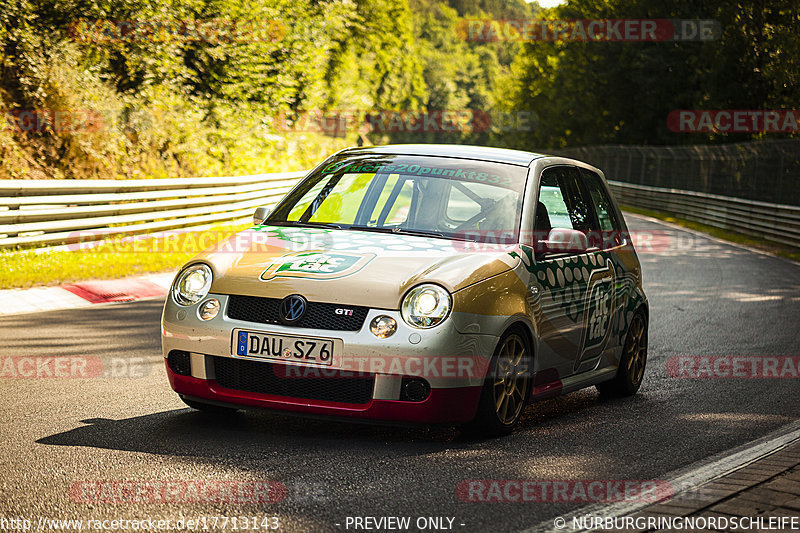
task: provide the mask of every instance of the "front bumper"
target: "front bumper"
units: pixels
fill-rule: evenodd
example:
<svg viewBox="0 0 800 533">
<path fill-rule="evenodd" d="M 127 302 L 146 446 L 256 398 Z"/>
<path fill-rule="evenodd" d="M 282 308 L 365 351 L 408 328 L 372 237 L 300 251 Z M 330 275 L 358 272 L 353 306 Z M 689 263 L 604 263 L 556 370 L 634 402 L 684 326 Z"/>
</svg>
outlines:
<svg viewBox="0 0 800 533">
<path fill-rule="evenodd" d="M 326 331 L 234 320 L 227 317 L 227 295 L 209 294 L 219 300 L 223 311 L 211 321 L 201 321 L 197 315 L 197 306 L 180 307 L 168 297 L 162 318 L 162 347 L 165 359 L 172 350 L 189 352 L 191 364 L 190 375 L 178 375 L 167 366 L 170 383 L 174 390 L 184 396 L 250 407 L 257 407 L 317 415 L 330 415 L 379 420 L 418 423 L 456 423 L 469 421 L 474 417 L 485 375 L 498 338 L 492 335 L 458 333 L 451 319 L 437 327 L 427 330 L 414 329 L 405 324 L 397 311 L 370 309 L 360 331 Z M 353 404 L 273 395 L 222 387 L 215 379 L 213 357 L 253 360 L 232 355 L 234 328 L 279 335 L 324 338 L 334 340 L 333 364 L 323 370 L 364 371 L 374 375 L 374 387 L 369 403 Z M 424 378 L 430 386 L 430 394 L 426 400 L 418 402 L 400 401 L 403 378 L 415 376 Z M 397 332 L 389 339 L 378 339 L 369 330 L 369 323 L 378 315 L 389 315 L 397 321 Z M 314 365 L 300 365 L 306 368 L 322 368 Z M 280 361 L 270 360 L 271 365 L 281 365 Z"/>
<path fill-rule="evenodd" d="M 171 387 L 180 395 L 200 400 L 208 400 L 236 406 L 269 409 L 318 416 L 333 416 L 367 420 L 421 424 L 444 424 L 469 422 L 474 418 L 481 391 L 481 387 L 450 388 L 446 389 L 432 389 L 428 398 L 421 402 L 413 402 L 373 399 L 367 404 L 359 405 L 317 400 L 307 400 L 226 389 L 218 385 L 216 381 L 175 374 L 167 365 L 167 372 Z"/>
</svg>

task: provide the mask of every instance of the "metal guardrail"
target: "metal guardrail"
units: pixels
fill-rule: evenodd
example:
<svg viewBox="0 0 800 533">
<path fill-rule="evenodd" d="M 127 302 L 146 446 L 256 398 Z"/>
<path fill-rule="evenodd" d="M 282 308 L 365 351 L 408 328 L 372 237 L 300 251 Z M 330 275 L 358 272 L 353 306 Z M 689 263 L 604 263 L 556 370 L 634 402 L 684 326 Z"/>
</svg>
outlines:
<svg viewBox="0 0 800 533">
<path fill-rule="evenodd" d="M 0 248 L 39 246 L 105 239 L 117 235 L 138 234 L 240 219 L 251 216 L 256 207 L 274 205 L 306 172 L 294 172 L 233 177 L 129 180 L 95 180 L 77 181 L 55 180 L 0 180 Z"/>
<path fill-rule="evenodd" d="M 662 146 L 606 145 L 567 148 L 555 151 L 555 155 L 562 155 L 583 161 L 602 169 L 606 175 L 622 182 L 654 187 L 692 191 L 708 194 L 727 196 L 762 202 L 771 202 L 800 206 L 800 138 L 775 140 L 763 140 L 729 144 Z"/>
<path fill-rule="evenodd" d="M 246 218 L 259 206 L 271 206 L 290 190 L 306 172 L 213 178 L 67 181 L 63 180 L 0 180 L 0 248 L 27 247 L 100 240 L 119 235 L 142 234 Z M 800 248 L 800 207 L 696 192 L 609 181 L 612 190 L 621 204 L 667 212 L 701 223 L 775 241 Z"/>
<path fill-rule="evenodd" d="M 708 225 L 766 239 L 787 245 L 800 248 L 800 206 L 764 202 L 676 189 L 672 189 L 633 184 L 609 180 L 609 184 L 616 199 L 620 204 L 674 214 L 683 218 Z"/>
</svg>

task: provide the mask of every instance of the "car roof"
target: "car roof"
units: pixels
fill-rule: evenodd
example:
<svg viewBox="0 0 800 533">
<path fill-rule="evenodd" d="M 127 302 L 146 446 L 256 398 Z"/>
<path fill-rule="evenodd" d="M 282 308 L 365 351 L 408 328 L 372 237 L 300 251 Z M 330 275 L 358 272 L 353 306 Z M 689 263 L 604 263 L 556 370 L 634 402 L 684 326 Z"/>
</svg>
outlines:
<svg viewBox="0 0 800 533">
<path fill-rule="evenodd" d="M 380 154 L 434 156 L 477 160 L 523 166 L 529 166 L 532 161 L 545 156 L 541 154 L 523 151 L 499 148 L 465 145 L 437 144 L 396 144 L 370 147 L 352 148 L 344 150 L 340 153 L 346 155 L 357 155 Z"/>
</svg>

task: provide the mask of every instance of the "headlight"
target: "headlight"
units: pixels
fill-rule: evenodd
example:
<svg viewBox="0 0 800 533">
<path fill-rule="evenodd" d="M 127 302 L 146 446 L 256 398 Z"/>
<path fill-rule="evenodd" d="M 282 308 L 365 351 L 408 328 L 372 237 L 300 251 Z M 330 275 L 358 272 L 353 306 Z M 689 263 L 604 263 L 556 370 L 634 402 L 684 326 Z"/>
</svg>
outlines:
<svg viewBox="0 0 800 533">
<path fill-rule="evenodd" d="M 172 292 L 173 298 L 178 305 L 188 306 L 196 303 L 206 296 L 210 289 L 212 281 L 212 273 L 210 267 L 204 264 L 195 264 L 185 269 L 180 273 L 173 286 Z"/>
<path fill-rule="evenodd" d="M 447 318 L 452 308 L 452 299 L 449 293 L 439 285 L 425 284 L 414 288 L 407 294 L 402 303 L 401 312 L 403 319 L 411 326 L 417 328 L 431 328 L 439 324 Z"/>
</svg>

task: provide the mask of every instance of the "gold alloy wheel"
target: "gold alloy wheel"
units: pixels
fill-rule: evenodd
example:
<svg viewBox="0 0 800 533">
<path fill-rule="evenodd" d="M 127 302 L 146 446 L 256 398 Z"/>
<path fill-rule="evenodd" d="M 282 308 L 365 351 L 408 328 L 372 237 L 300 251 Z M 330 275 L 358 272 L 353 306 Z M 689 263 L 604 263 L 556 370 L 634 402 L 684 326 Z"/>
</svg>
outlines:
<svg viewBox="0 0 800 533">
<path fill-rule="evenodd" d="M 498 420 L 505 425 L 512 424 L 524 407 L 530 381 L 527 352 L 524 342 L 518 334 L 511 334 L 505 340 L 498 354 L 495 364 L 493 382 L 494 403 Z"/>
<path fill-rule="evenodd" d="M 632 385 L 637 386 L 642 380 L 646 362 L 647 348 L 647 334 L 644 319 L 641 314 L 637 313 L 633 318 L 629 329 L 629 333 L 625 349 L 625 355 L 627 363 L 627 370 Z"/>
</svg>

